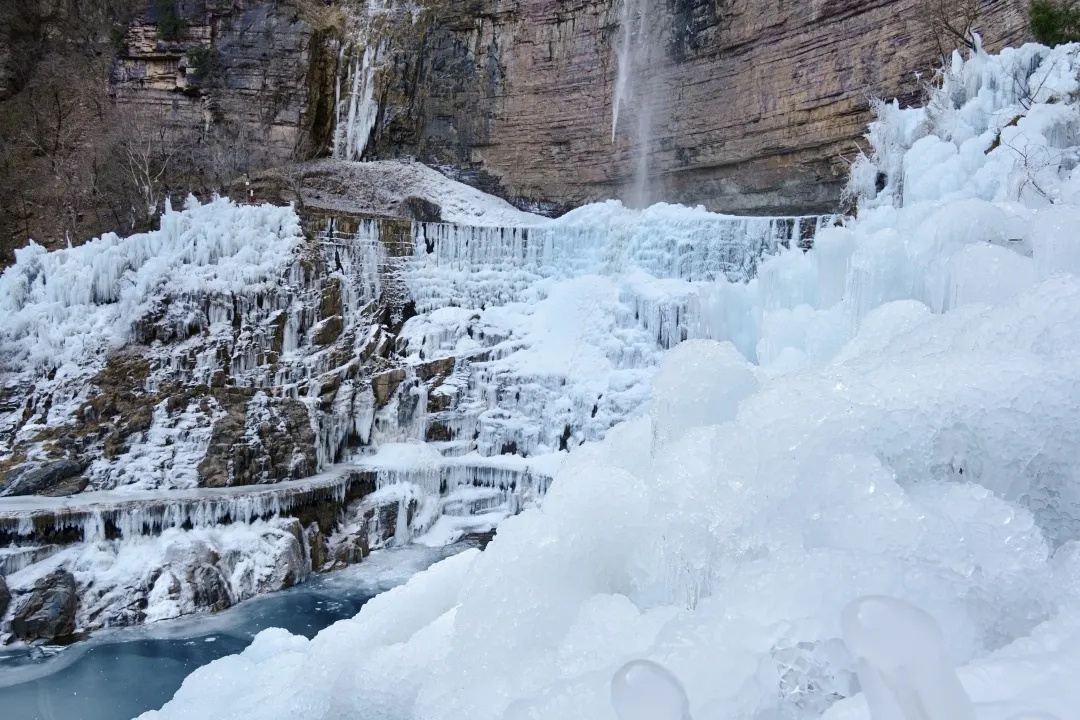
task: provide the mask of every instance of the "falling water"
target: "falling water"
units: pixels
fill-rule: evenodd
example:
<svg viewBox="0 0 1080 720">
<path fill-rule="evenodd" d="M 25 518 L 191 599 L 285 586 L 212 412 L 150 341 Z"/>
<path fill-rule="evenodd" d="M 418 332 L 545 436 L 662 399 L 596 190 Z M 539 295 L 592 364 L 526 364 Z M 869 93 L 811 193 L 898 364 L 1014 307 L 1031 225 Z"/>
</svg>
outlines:
<svg viewBox="0 0 1080 720">
<path fill-rule="evenodd" d="M 612 129 L 611 140 L 614 144 L 617 130 L 620 109 L 624 101 L 631 69 L 630 56 L 630 47 L 633 34 L 633 23 L 638 14 L 636 10 L 636 6 L 640 0 L 625 0 L 621 6 L 620 17 L 621 34 L 619 45 L 616 49 L 617 65 L 617 71 L 612 104 Z"/>
<path fill-rule="evenodd" d="M 624 0 L 620 13 L 621 34 L 619 44 L 616 50 L 617 72 L 612 103 L 612 140 L 614 144 L 621 109 L 631 100 L 635 100 L 636 120 L 633 139 L 635 152 L 634 180 L 628 200 L 634 207 L 646 207 L 651 200 L 649 190 L 649 153 L 652 130 L 652 100 L 654 82 L 652 74 L 645 71 L 650 65 L 654 35 L 647 16 L 646 0 Z"/>
<path fill-rule="evenodd" d="M 651 202 L 649 187 L 649 154 L 652 125 L 652 107 L 648 100 L 652 93 L 646 93 L 637 106 L 637 121 L 636 154 L 634 181 L 629 199 L 632 206 L 642 208 L 647 207 Z"/>
</svg>

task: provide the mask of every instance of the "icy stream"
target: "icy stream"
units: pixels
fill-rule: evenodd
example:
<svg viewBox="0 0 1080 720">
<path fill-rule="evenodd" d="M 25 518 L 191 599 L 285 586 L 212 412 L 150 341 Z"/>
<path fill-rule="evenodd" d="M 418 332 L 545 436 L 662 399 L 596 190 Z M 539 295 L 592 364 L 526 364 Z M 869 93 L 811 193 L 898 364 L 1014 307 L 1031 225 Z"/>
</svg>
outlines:
<svg viewBox="0 0 1080 720">
<path fill-rule="evenodd" d="M 435 549 L 414 547 L 378 552 L 359 565 L 281 592 L 263 596 L 217 614 L 104 633 L 86 642 L 65 646 L 20 647 L 0 651 L 0 716 L 12 720 L 127 720 L 162 705 L 176 692 L 184 678 L 198 667 L 248 647 L 257 634 L 268 628 L 278 628 L 310 638 L 336 621 L 354 616 L 370 597 L 406 581 L 413 574 L 468 546 L 458 545 Z"/>
</svg>

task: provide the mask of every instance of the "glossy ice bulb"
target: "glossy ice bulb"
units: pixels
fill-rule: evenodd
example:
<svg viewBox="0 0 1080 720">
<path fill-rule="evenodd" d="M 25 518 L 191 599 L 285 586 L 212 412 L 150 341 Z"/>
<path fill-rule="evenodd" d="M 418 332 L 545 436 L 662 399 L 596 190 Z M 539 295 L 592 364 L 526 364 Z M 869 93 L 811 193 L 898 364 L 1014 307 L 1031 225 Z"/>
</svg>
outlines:
<svg viewBox="0 0 1080 720">
<path fill-rule="evenodd" d="M 612 702 L 619 720 L 690 720 L 689 704 L 684 688 L 678 679 L 664 667 L 650 660 L 636 660 L 628 663 L 618 670 L 613 677 L 611 688 Z"/>
<path fill-rule="evenodd" d="M 869 596 L 850 603 L 842 613 L 842 629 L 845 642 L 857 662 L 857 672 L 868 702 L 873 720 L 975 720 L 974 709 L 945 653 L 941 631 L 932 617 L 913 605 L 891 597 Z"/>
</svg>

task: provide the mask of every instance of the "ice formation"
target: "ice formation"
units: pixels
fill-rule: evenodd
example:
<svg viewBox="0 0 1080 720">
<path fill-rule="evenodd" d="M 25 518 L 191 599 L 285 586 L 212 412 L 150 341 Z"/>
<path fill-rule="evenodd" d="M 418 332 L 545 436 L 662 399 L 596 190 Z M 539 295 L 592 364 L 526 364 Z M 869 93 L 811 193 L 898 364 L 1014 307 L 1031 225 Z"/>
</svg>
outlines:
<svg viewBox="0 0 1080 720">
<path fill-rule="evenodd" d="M 750 281 L 721 272 L 688 291 L 677 271 L 644 281 L 650 298 L 668 298 L 680 311 L 644 313 L 667 323 L 693 322 L 657 336 L 703 338 L 668 353 L 652 384 L 651 410 L 570 451 L 541 504 L 503 522 L 488 549 L 442 562 L 310 641 L 264 633 L 246 652 L 197 670 L 170 703 L 145 718 L 370 718 L 614 720 L 610 680 L 630 660 L 652 660 L 681 680 L 694 718 L 869 719 L 858 663 L 841 639 L 843 609 L 859 597 L 885 595 L 922 608 L 942 628 L 940 655 L 952 664 L 979 720 L 1003 720 L 1023 712 L 1074 718 L 1080 703 L 1080 476 L 1080 279 L 1075 276 L 1080 218 L 1075 122 L 1079 45 L 1049 49 L 1035 46 L 954 60 L 927 108 L 902 110 L 883 104 L 870 134 L 874 153 L 856 166 L 851 187 L 860 197 L 858 220 L 819 231 L 809 252 L 794 247 L 764 261 Z M 477 340 L 473 315 L 499 309 L 442 307 L 414 326 L 409 347 L 442 353 Z M 889 637 L 888 647 L 854 645 L 889 668 L 911 648 L 908 637 Z M 458 253 L 452 260 L 477 270 L 471 298 L 492 297 L 480 267 Z M 612 256 L 635 256 L 633 232 Z M 525 286 L 511 289 L 509 306 L 528 299 Z M 552 276 L 542 278 L 546 300 L 558 297 Z M 547 358 L 571 368 L 577 354 Z M 908 625 L 926 637 L 922 616 Z M 635 283 L 629 270 L 616 283 Z"/>
<path fill-rule="evenodd" d="M 616 203 L 594 206 L 553 222 L 520 213 L 484 196 L 475 197 L 409 166 L 395 167 L 397 181 L 423 185 L 453 213 L 487 222 L 522 221 L 516 226 L 414 224 L 324 220 L 305 238 L 291 209 L 241 206 L 222 200 L 166 211 L 161 230 L 124 239 L 109 236 L 58 254 L 27 248 L 1 281 L 10 316 L 0 327 L 13 402 L 2 419 L 5 455 L 36 470 L 59 462 L 75 466 L 88 490 L 71 497 L 0 497 L 0 540 L 6 572 L 28 571 L 48 560 L 71 566 L 102 544 L 164 542 L 147 560 L 156 563 L 203 535 L 291 516 L 311 518 L 312 507 L 339 507 L 334 528 L 307 526 L 302 555 L 317 570 L 357 561 L 373 548 L 412 541 L 435 546 L 490 528 L 541 499 L 566 451 L 647 410 L 650 382 L 663 350 L 694 332 L 693 303 L 700 289 L 721 276 L 741 280 L 753 274 L 760 255 L 802 242 L 833 218 L 743 219 L 666 205 L 633 212 Z M 95 607 L 90 627 L 166 617 L 158 611 L 130 615 L 127 605 L 150 601 L 152 588 L 133 581 Z M 403 320 L 407 302 L 417 314 L 394 334 L 386 326 Z M 210 607 L 195 600 L 174 605 L 180 613 Z M 101 584 L 77 572 L 81 590 Z"/>
<path fill-rule="evenodd" d="M 87 357 L 102 356 L 131 339 L 131 321 L 150 310 L 150 304 L 166 295 L 225 294 L 279 287 L 291 278 L 280 276 L 281 267 L 288 264 L 303 238 L 297 215 L 289 207 L 238 206 L 221 199 L 203 205 L 191 199 L 185 212 L 173 212 L 167 205 L 159 231 L 122 238 L 110 233 L 78 247 L 50 252 L 33 243 L 16 252 L 16 263 L 0 277 L 0 309 L 3 313 L 4 370 L 18 372 L 83 363 Z"/>
<path fill-rule="evenodd" d="M 845 643 L 855 659 L 860 682 L 874 720 L 975 720 L 974 710 L 946 655 L 941 631 L 934 619 L 913 605 L 892 598 L 871 596 L 855 601 L 844 610 L 841 623 Z"/>
<path fill-rule="evenodd" d="M 333 146 L 333 157 L 347 160 L 361 160 L 376 121 L 378 112 L 378 103 L 375 99 L 376 67 L 378 48 L 368 43 L 360 53 L 354 47 L 346 46 L 341 48 L 339 64 L 346 66 L 344 97 L 342 90 L 342 78 L 340 70 L 335 85 L 336 113 Z M 357 53 L 355 57 L 347 57 L 349 49 Z"/>
<path fill-rule="evenodd" d="M 411 229 L 411 254 L 397 260 L 395 275 L 418 314 L 406 322 L 397 338 L 398 349 L 415 369 L 449 360 L 452 369 L 447 379 L 426 398 L 428 406 L 454 405 L 428 414 L 424 424 L 404 428 L 394 415 L 403 405 L 387 410 L 391 423 L 375 418 L 374 434 L 388 440 L 442 439 L 444 454 L 475 451 L 485 457 L 508 452 L 531 457 L 565 450 L 587 440 L 598 440 L 613 424 L 644 411 L 660 351 L 694 335 L 699 327 L 696 299 L 718 277 L 740 282 L 755 274 L 759 257 L 799 243 L 836 221 L 833 217 L 737 218 L 681 207 L 660 205 L 636 212 L 614 202 L 576 210 L 554 222 L 526 227 L 473 226 L 415 222 Z M 376 226 L 364 225 L 353 233 L 334 232 L 334 243 L 371 242 Z"/>
<path fill-rule="evenodd" d="M 62 566 L 75 576 L 80 595 L 76 625 L 83 630 L 168 619 L 207 609 L 221 609 L 254 596 L 305 581 L 310 571 L 304 550 L 302 532 L 298 520 L 275 520 L 187 530 L 169 528 L 156 537 L 130 537 L 122 541 L 101 539 L 71 546 L 6 577 L 9 585 L 16 593 L 31 589 L 35 581 Z"/>
<path fill-rule="evenodd" d="M 636 660 L 628 663 L 618 670 L 612 680 L 611 694 L 613 706 L 620 720 L 690 720 L 687 697 L 684 690 L 678 680 L 662 666 L 649 660 Z"/>
<path fill-rule="evenodd" d="M 324 474 L 305 479 L 264 485 L 160 491 L 121 489 L 81 493 L 70 498 L 31 496 L 6 498 L 0 508 L 0 533 L 17 538 L 30 538 L 46 527 L 51 534 L 75 529 L 79 538 L 88 541 L 104 540 L 109 535 L 128 537 L 157 534 L 169 528 L 211 527 L 225 523 L 248 523 L 282 514 L 294 508 L 312 504 L 322 499 L 343 501 L 351 485 L 360 481 L 360 470 L 353 467 L 341 467 Z"/>
</svg>

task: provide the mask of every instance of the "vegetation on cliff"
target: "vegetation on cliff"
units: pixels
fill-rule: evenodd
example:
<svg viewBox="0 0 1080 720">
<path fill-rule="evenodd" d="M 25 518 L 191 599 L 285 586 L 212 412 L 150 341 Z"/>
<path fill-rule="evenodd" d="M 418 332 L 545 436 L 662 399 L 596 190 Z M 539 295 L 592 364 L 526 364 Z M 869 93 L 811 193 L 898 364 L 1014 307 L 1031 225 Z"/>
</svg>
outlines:
<svg viewBox="0 0 1080 720">
<path fill-rule="evenodd" d="M 1080 8 L 1074 0 L 1033 0 L 1031 8 L 1031 29 L 1034 36 L 1041 43 L 1052 46 L 1070 42 L 1080 42 Z"/>
</svg>

